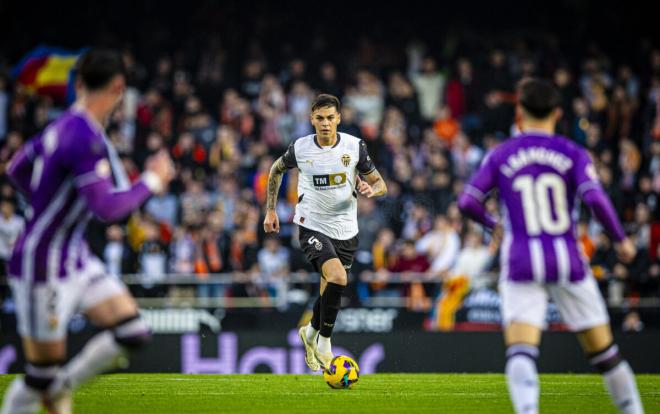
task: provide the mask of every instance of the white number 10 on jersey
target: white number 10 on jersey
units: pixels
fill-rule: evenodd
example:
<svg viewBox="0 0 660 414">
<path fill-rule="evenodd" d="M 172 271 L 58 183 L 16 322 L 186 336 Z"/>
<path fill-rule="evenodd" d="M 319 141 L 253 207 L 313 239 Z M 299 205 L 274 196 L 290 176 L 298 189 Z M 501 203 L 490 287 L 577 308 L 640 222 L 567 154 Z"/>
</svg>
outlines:
<svg viewBox="0 0 660 414">
<path fill-rule="evenodd" d="M 554 235 L 564 234 L 570 228 L 570 219 L 567 206 L 566 189 L 565 184 L 561 177 L 552 173 L 544 173 L 535 178 L 531 175 L 523 175 L 516 178 L 513 183 L 513 189 L 521 194 L 521 198 L 526 229 L 529 236 L 537 236 L 543 233 Z"/>
</svg>

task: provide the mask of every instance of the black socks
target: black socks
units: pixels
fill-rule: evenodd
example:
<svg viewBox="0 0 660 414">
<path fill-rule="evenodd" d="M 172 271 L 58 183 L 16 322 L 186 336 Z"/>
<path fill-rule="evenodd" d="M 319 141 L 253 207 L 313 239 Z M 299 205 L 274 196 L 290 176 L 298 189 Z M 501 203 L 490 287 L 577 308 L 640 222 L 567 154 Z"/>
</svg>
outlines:
<svg viewBox="0 0 660 414">
<path fill-rule="evenodd" d="M 341 296 L 345 286 L 329 282 L 328 282 L 325 290 L 320 299 L 320 335 L 327 338 L 331 337 L 341 302 Z"/>
</svg>

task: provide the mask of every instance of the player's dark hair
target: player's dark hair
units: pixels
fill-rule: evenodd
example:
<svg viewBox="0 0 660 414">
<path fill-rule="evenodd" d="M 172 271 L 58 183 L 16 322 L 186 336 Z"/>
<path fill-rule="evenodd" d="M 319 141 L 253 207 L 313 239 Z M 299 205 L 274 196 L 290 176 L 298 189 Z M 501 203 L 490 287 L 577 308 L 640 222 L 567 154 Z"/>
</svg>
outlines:
<svg viewBox="0 0 660 414">
<path fill-rule="evenodd" d="M 540 119 L 548 117 L 554 109 L 560 105 L 561 101 L 560 93 L 551 81 L 535 78 L 531 78 L 521 81 L 518 87 L 518 101 L 528 114 L 535 118 Z"/>
<path fill-rule="evenodd" d="M 102 89 L 117 75 L 125 73 L 125 69 L 120 53 L 107 49 L 91 49 L 78 59 L 76 70 L 77 75 L 87 89 L 91 91 Z"/>
<path fill-rule="evenodd" d="M 328 94 L 320 94 L 314 100 L 311 107 L 311 111 L 313 112 L 320 108 L 329 107 L 335 107 L 336 111 L 340 113 L 341 105 L 340 100 L 336 96 Z"/>
</svg>

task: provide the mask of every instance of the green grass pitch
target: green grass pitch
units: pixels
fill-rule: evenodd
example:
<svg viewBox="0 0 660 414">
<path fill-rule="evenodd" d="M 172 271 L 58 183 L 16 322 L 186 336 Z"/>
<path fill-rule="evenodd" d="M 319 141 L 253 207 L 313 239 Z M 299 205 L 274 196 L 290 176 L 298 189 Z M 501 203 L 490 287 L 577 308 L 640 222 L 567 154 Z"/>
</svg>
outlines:
<svg viewBox="0 0 660 414">
<path fill-rule="evenodd" d="M 270 414 L 285 413 L 432 413 L 507 413 L 511 412 L 504 376 L 500 374 L 385 374 L 363 375 L 353 390 L 333 390 L 326 385 L 321 376 L 309 375 L 272 375 L 268 374 L 234 375 L 129 374 L 103 375 L 91 384 L 84 387 L 76 393 L 74 408 L 77 413 L 260 413 Z M 616 413 L 606 393 L 600 377 L 596 375 L 565 375 L 541 374 L 541 411 L 545 413 Z M 660 413 L 660 375 L 638 375 L 637 380 L 647 413 Z M 2 393 L 14 376 L 3 374 L 0 378 L 0 389 Z"/>
</svg>

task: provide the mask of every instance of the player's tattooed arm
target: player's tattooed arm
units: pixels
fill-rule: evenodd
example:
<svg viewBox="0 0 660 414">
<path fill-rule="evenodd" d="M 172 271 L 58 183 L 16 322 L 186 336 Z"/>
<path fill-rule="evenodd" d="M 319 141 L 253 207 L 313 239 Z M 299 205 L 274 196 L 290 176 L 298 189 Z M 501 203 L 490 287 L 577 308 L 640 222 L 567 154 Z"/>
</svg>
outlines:
<svg viewBox="0 0 660 414">
<path fill-rule="evenodd" d="M 370 198 L 383 196 L 387 194 L 387 188 L 386 184 L 384 180 L 380 174 L 377 169 L 373 169 L 373 171 L 363 176 L 366 181 L 358 181 L 358 189 L 360 193 Z"/>
<path fill-rule="evenodd" d="M 268 179 L 267 193 L 266 210 L 274 210 L 277 203 L 277 199 L 283 175 L 288 169 L 285 165 L 281 156 L 273 164 L 270 171 Z"/>
</svg>

